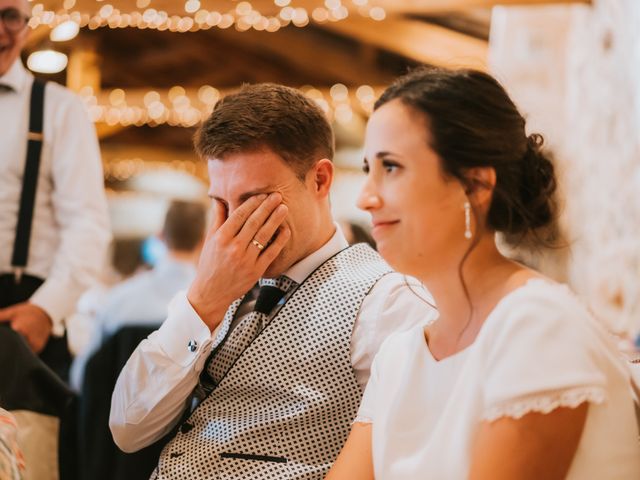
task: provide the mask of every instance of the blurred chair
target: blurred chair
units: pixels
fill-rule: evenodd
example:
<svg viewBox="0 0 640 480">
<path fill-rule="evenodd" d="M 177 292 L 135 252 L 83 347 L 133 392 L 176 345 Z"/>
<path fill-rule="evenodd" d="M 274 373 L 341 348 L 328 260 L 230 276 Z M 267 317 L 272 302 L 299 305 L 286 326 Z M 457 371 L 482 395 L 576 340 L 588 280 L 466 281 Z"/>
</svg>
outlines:
<svg viewBox="0 0 640 480">
<path fill-rule="evenodd" d="M 161 325 L 159 320 L 157 326 L 143 325 L 132 325 L 124 326 L 106 340 L 99 349 L 90 358 L 87 364 L 80 397 L 78 439 L 79 447 L 78 454 L 80 478 L 96 480 L 147 480 L 156 466 L 160 452 L 167 441 L 163 439 L 137 452 L 130 454 L 120 451 L 113 441 L 108 425 L 112 393 L 118 376 L 128 359 L 139 343 Z"/>
</svg>

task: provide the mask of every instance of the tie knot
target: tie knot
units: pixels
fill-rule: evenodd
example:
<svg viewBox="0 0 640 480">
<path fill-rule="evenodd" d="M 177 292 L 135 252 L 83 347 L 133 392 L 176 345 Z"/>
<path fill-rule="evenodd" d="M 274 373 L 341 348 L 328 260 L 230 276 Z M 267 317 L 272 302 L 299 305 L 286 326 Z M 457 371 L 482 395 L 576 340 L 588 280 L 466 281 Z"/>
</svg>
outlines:
<svg viewBox="0 0 640 480">
<path fill-rule="evenodd" d="M 294 283 L 294 281 L 285 275 L 282 275 L 276 278 L 263 278 L 259 279 L 260 288 L 267 286 L 273 287 L 281 290 L 286 293 L 291 287 Z"/>
<path fill-rule="evenodd" d="M 260 279 L 259 281 L 260 287 L 254 310 L 268 315 L 283 297 L 294 282 L 286 276 L 281 276 L 275 279 Z"/>
</svg>

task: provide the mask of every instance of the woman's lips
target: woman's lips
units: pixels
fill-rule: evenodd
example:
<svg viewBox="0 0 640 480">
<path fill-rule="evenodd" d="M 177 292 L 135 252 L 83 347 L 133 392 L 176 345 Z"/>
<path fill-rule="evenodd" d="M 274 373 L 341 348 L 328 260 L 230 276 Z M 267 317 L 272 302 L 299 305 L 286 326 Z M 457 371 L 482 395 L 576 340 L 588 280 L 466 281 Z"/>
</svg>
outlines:
<svg viewBox="0 0 640 480">
<path fill-rule="evenodd" d="M 383 233 L 399 223 L 399 220 L 394 220 L 392 221 L 374 221 L 372 225 L 372 235 L 374 238 L 379 235 Z"/>
</svg>

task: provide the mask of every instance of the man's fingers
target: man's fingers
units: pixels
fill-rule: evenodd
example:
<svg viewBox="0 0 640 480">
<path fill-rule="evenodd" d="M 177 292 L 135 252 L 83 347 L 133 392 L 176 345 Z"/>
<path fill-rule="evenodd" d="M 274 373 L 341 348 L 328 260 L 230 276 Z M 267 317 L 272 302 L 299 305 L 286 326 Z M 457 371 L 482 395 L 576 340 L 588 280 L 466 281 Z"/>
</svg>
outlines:
<svg viewBox="0 0 640 480">
<path fill-rule="evenodd" d="M 1 309 L 0 310 L 0 322 L 4 322 L 11 321 L 13 318 L 15 314 L 16 306 L 10 306 L 12 307 L 8 307 Z"/>
<path fill-rule="evenodd" d="M 43 350 L 48 339 L 51 333 L 51 323 L 49 318 L 43 311 L 43 314 L 35 314 L 23 313 L 14 317 L 11 321 L 10 325 L 13 330 L 25 338 L 30 347 L 36 354 Z"/>
<path fill-rule="evenodd" d="M 256 233 L 253 238 L 262 245 L 268 246 L 274 235 L 285 219 L 288 212 L 288 207 L 282 203 L 273 211 L 267 220 Z M 256 247 L 250 244 L 248 248 L 254 248 Z M 260 254 L 260 251 L 256 252 Z"/>
<path fill-rule="evenodd" d="M 236 236 L 240 231 L 249 217 L 260 205 L 267 197 L 266 193 L 252 196 L 243 203 L 229 216 L 224 225 L 220 227 L 220 231 L 231 238 Z"/>
<path fill-rule="evenodd" d="M 211 236 L 220 229 L 227 219 L 228 211 L 227 213 L 227 208 L 223 203 L 218 200 L 214 200 L 214 202 L 212 222 L 207 236 Z"/>
<path fill-rule="evenodd" d="M 15 320 L 10 323 L 11 328 L 17 333 L 24 337 L 28 344 L 31 345 L 30 338 L 30 336 L 28 330 L 24 328 L 23 323 L 23 322 L 16 320 Z"/>
<path fill-rule="evenodd" d="M 258 232 L 265 224 L 276 209 L 281 205 L 282 197 L 280 193 L 274 192 L 256 209 L 252 213 L 247 220 L 240 231 L 237 236 L 240 241 L 241 242 L 247 245 L 255 238 Z M 265 246 L 271 237 L 270 236 L 265 238 Z M 258 239 L 261 243 L 262 241 Z"/>
<path fill-rule="evenodd" d="M 283 226 L 278 232 L 270 245 L 265 248 L 260 256 L 258 257 L 256 265 L 264 272 L 280 253 L 289 240 L 291 235 L 291 231 L 288 226 Z"/>
</svg>

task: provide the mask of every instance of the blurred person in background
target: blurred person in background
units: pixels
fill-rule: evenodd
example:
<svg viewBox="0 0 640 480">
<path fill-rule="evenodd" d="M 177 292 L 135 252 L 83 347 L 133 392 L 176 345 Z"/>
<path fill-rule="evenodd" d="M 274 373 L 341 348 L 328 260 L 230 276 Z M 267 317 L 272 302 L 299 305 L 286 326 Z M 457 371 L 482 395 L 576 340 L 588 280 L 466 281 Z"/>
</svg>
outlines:
<svg viewBox="0 0 640 480">
<path fill-rule="evenodd" d="M 30 5 L 26 0 L 0 0 L 0 351 L 6 356 L 19 351 L 22 356 L 4 362 L 0 371 L 0 403 L 18 417 L 19 432 L 26 465 L 25 478 L 41 480 L 57 477 L 73 468 L 74 438 L 64 436 L 66 420 L 70 416 L 71 394 L 60 379 L 67 380 L 71 357 L 65 336 L 65 318 L 73 312 L 78 298 L 97 278 L 111 236 L 99 149 L 95 130 L 80 99 L 60 85 L 36 79 L 23 66 L 19 55 L 27 42 Z"/>
<path fill-rule="evenodd" d="M 29 345 L 61 378 L 66 379 L 71 358 L 64 337 L 64 318 L 72 313 L 79 297 L 97 277 L 111 236 L 98 143 L 95 131 L 79 98 L 60 85 L 35 79 L 23 66 L 19 56 L 28 38 L 30 9 L 28 0 L 0 0 L 0 321 L 25 337 Z"/>
<path fill-rule="evenodd" d="M 110 289 L 96 312 L 95 323 L 92 329 L 90 344 L 74 359 L 71 375 L 71 383 L 75 390 L 80 390 L 84 367 L 88 359 L 108 337 L 125 325 L 144 325 L 159 326 L 167 316 L 169 302 L 179 291 L 187 289 L 195 275 L 195 269 L 204 238 L 206 227 L 206 207 L 200 203 L 175 200 L 168 207 L 160 236 L 160 240 L 165 248 L 165 252 L 155 259 L 152 270 L 139 273 Z"/>
</svg>

